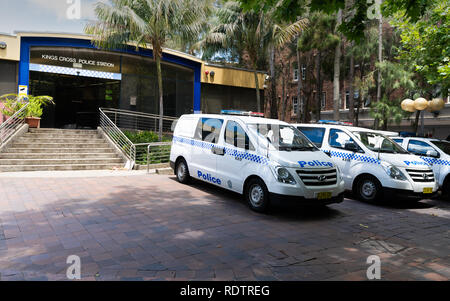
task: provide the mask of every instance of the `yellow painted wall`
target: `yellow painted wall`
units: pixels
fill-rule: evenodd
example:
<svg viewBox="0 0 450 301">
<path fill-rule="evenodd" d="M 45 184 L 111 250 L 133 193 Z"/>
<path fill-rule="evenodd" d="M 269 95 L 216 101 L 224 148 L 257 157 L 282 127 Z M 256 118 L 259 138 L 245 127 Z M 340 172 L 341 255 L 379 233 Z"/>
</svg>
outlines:
<svg viewBox="0 0 450 301">
<path fill-rule="evenodd" d="M 202 67 L 201 82 L 204 83 L 223 85 L 238 87 L 251 88 L 255 89 L 255 82 L 254 73 L 250 71 L 243 70 L 224 67 L 214 66 L 203 64 Z M 259 87 L 262 91 L 264 88 L 265 74 L 258 72 L 258 77 Z M 205 74 L 206 71 L 210 71 L 208 72 L 214 71 L 215 74 L 214 77 Z"/>
<path fill-rule="evenodd" d="M 0 36 L 0 42 L 4 42 L 8 45 L 6 49 L 0 49 L 0 59 L 3 60 L 8 60 L 19 61 L 20 59 L 20 39 L 15 36 L 1 35 Z"/>
</svg>

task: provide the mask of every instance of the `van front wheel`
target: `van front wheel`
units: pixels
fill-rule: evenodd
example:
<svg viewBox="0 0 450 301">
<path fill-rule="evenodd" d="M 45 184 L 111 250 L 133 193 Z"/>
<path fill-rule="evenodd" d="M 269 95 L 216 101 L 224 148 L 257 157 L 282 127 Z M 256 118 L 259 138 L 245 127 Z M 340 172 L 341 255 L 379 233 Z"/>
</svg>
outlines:
<svg viewBox="0 0 450 301">
<path fill-rule="evenodd" d="M 185 161 L 186 160 L 180 160 L 176 166 L 175 170 L 177 179 L 180 183 L 184 184 L 188 184 L 190 180 L 189 172 L 188 167 Z"/>
<path fill-rule="evenodd" d="M 380 197 L 381 193 L 381 186 L 376 178 L 375 178 L 371 176 L 365 176 L 359 180 L 356 188 L 356 192 L 358 199 L 369 202 L 377 200 Z"/>
<path fill-rule="evenodd" d="M 251 179 L 247 185 L 245 192 L 245 196 L 250 208 L 254 211 L 262 213 L 262 212 L 266 212 L 269 208 L 269 195 L 268 190 L 266 186 L 262 180 L 258 179 Z"/>
</svg>

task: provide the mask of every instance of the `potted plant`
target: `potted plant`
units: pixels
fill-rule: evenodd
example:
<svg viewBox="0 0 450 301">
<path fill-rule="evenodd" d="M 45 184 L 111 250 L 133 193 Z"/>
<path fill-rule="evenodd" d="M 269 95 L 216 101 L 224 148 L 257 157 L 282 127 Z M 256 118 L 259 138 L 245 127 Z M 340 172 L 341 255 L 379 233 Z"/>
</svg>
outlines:
<svg viewBox="0 0 450 301">
<path fill-rule="evenodd" d="M 2 101 L 4 106 L 2 110 L 2 114 L 7 116 L 11 116 L 20 109 L 28 102 L 29 104 L 26 110 L 25 115 L 25 121 L 29 126 L 31 128 L 40 128 L 40 120 L 43 113 L 43 107 L 50 104 L 54 104 L 52 96 L 34 96 L 20 97 L 16 94 L 8 94 L 6 95 L 0 96 L 0 101 Z"/>
</svg>

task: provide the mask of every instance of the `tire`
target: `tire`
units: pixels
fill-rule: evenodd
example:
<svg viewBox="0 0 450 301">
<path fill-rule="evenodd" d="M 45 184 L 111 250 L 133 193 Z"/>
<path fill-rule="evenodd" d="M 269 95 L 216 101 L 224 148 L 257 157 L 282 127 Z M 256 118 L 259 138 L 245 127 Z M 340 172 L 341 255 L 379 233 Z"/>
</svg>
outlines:
<svg viewBox="0 0 450 301">
<path fill-rule="evenodd" d="M 177 178 L 178 181 L 183 184 L 187 184 L 189 183 L 191 179 L 186 161 L 183 159 L 182 159 L 178 161 L 175 168 L 175 174 Z"/>
<path fill-rule="evenodd" d="M 450 199 L 450 178 L 447 177 L 444 181 L 442 188 L 442 196 L 441 196 L 443 200 L 445 200 L 449 201 Z"/>
<path fill-rule="evenodd" d="M 371 176 L 365 176 L 358 180 L 355 191 L 355 193 L 358 199 L 364 201 L 369 202 L 373 202 L 379 200 L 382 194 L 382 188 L 379 182 L 375 177 Z"/>
<path fill-rule="evenodd" d="M 256 178 L 250 180 L 246 186 L 245 193 L 245 198 L 251 210 L 261 213 L 268 212 L 270 203 L 269 198 L 269 193 L 267 188 L 265 184 L 262 180 Z"/>
</svg>

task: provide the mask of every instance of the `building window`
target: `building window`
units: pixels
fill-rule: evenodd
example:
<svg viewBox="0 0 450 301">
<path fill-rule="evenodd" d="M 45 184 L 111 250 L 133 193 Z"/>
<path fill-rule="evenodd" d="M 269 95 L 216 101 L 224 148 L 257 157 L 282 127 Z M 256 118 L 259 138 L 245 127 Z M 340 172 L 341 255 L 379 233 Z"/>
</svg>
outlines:
<svg viewBox="0 0 450 301">
<path fill-rule="evenodd" d="M 321 107 L 323 110 L 326 106 L 326 92 L 322 92 Z"/>
<path fill-rule="evenodd" d="M 298 99 L 295 95 L 294 97 L 293 95 L 292 100 L 293 114 L 296 115 L 298 114 Z"/>
<path fill-rule="evenodd" d="M 304 65 L 302 65 L 301 70 L 302 75 L 302 79 L 303 81 L 306 80 L 306 66 Z"/>
<path fill-rule="evenodd" d="M 298 81 L 299 77 L 298 69 L 294 69 L 293 72 L 293 81 Z"/>
</svg>

